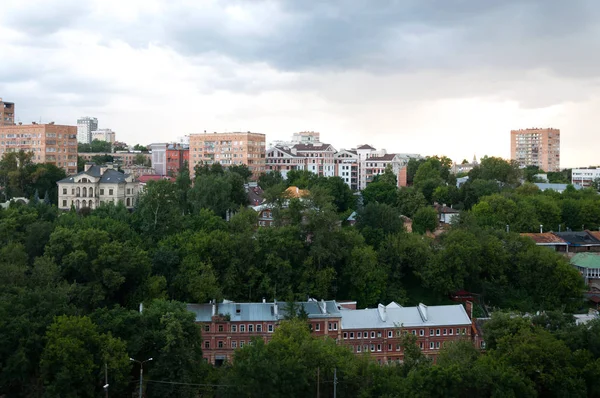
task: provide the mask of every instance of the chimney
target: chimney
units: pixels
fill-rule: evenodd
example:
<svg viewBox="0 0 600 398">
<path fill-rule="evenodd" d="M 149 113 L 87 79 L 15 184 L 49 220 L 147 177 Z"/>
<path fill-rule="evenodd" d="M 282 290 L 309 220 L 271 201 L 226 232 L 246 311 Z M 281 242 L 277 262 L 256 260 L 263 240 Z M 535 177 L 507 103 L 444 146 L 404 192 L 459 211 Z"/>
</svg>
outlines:
<svg viewBox="0 0 600 398">
<path fill-rule="evenodd" d="M 273 310 L 274 315 L 277 319 L 278 315 L 278 304 L 276 298 L 274 301 Z"/>
<path fill-rule="evenodd" d="M 88 163 L 85 163 L 84 167 L 84 171 L 88 171 L 93 165 L 93 163 L 92 163 L 86 162 Z"/>
<path fill-rule="evenodd" d="M 212 316 L 215 316 L 217 311 L 216 300 L 217 299 L 215 299 L 211 301 L 212 303 Z"/>
<path fill-rule="evenodd" d="M 323 298 L 319 304 L 320 309 L 322 314 L 326 314 L 326 304 L 324 300 L 323 301 Z"/>
<path fill-rule="evenodd" d="M 466 301 L 465 305 L 467 314 L 468 315 L 470 319 L 472 319 L 473 311 L 473 305 L 472 301 Z"/>
<path fill-rule="evenodd" d="M 262 303 L 266 303 L 266 300 L 263 296 L 262 301 Z"/>
<path fill-rule="evenodd" d="M 139 306 L 139 312 L 142 313 L 143 309 L 143 303 L 140 303 Z"/>
</svg>

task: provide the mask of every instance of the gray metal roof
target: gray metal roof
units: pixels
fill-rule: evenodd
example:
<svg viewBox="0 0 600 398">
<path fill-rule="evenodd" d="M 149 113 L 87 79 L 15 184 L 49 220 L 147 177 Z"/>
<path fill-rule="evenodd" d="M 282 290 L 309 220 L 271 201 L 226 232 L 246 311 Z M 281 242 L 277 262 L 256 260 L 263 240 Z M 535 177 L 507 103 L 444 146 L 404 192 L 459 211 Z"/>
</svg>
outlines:
<svg viewBox="0 0 600 398">
<path fill-rule="evenodd" d="M 217 304 L 215 310 L 217 314 L 228 315 L 229 313 L 231 321 L 275 321 L 283 319 L 286 314 L 287 302 L 247 303 L 238 303 L 226 301 Z M 340 317 L 340 311 L 335 301 L 320 301 L 313 300 L 306 302 L 299 302 L 296 304 L 302 304 L 310 319 Z M 213 304 L 209 303 L 203 304 L 187 304 L 187 309 L 195 314 L 197 322 L 210 322 L 212 317 Z M 274 310 L 277 305 L 277 311 Z"/>
<path fill-rule="evenodd" d="M 78 173 L 74 175 L 58 181 L 57 183 L 74 183 L 74 179 L 79 176 L 86 175 L 96 178 L 100 178 L 100 183 L 125 183 L 126 179 L 129 175 L 124 174 L 114 169 L 106 169 L 102 175 L 101 166 L 93 165 L 87 171 L 83 171 Z"/>
<path fill-rule="evenodd" d="M 457 325 L 466 326 L 471 324 L 471 321 L 462 305 L 449 305 L 428 307 L 422 304 L 415 307 L 403 307 L 393 302 L 386 306 L 379 304 L 378 308 L 355 310 L 342 310 L 342 329 L 372 329 L 398 327 L 400 326 L 411 327 L 448 326 Z"/>
<path fill-rule="evenodd" d="M 550 183 L 534 183 L 539 189 L 543 191 L 546 190 L 552 190 L 560 192 L 564 191 L 570 184 Z M 576 190 L 580 190 L 584 188 L 581 185 L 575 184 L 573 186 Z"/>
</svg>

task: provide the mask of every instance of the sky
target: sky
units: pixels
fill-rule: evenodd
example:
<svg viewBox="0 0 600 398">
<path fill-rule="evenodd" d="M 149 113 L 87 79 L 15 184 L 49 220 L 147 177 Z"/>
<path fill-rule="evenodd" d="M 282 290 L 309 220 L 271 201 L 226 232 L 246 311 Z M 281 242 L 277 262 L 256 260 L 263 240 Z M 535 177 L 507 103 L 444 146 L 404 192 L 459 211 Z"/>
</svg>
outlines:
<svg viewBox="0 0 600 398">
<path fill-rule="evenodd" d="M 598 165 L 600 140 L 600 3 L 596 0 L 328 0 L 2 0 L 0 18 L 0 97 L 15 103 L 17 118 L 24 123 L 38 121 L 74 125 L 78 116 L 97 116 L 101 128 L 113 128 L 119 140 L 130 144 L 172 141 L 189 133 L 247 131 L 267 133 L 267 141 L 289 140 L 296 131 L 320 131 L 322 140 L 338 149 L 367 144 L 393 152 L 448 156 L 457 162 L 485 155 L 510 157 L 510 129 L 550 126 L 561 130 L 561 167 Z"/>
</svg>

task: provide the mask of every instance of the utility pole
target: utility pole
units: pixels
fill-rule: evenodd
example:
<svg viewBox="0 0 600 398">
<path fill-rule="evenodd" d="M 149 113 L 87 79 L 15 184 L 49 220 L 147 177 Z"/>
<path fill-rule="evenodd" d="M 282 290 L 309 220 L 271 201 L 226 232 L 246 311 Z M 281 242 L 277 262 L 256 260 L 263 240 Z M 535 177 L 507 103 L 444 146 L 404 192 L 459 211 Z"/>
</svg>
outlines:
<svg viewBox="0 0 600 398">
<path fill-rule="evenodd" d="M 107 363 L 105 363 L 105 387 L 104 385 L 105 393 L 105 397 L 108 398 L 108 372 Z"/>
<path fill-rule="evenodd" d="M 150 358 L 144 361 L 139 361 L 132 358 L 129 358 L 131 362 L 136 362 L 140 364 L 140 372 L 139 391 L 139 398 L 142 398 L 143 396 L 143 364 L 145 363 L 153 360 L 153 358 Z"/>
<path fill-rule="evenodd" d="M 334 377 L 333 384 L 334 388 L 333 395 L 334 398 L 337 398 L 337 368 L 334 368 Z"/>
<path fill-rule="evenodd" d="M 317 398 L 320 398 L 320 369 L 318 366 L 317 371 Z"/>
</svg>

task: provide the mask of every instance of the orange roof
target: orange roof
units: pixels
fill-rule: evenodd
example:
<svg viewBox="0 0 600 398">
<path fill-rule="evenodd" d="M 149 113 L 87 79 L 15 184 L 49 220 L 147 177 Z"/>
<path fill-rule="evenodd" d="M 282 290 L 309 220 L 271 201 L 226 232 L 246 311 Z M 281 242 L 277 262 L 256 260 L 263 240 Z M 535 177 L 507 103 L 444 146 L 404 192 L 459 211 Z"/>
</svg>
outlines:
<svg viewBox="0 0 600 398">
<path fill-rule="evenodd" d="M 529 237 L 534 240 L 536 244 L 566 244 L 567 242 L 561 238 L 557 236 L 552 233 L 522 233 L 519 235 Z"/>
<path fill-rule="evenodd" d="M 309 191 L 300 189 L 298 187 L 294 186 L 289 186 L 285 191 L 285 196 L 289 198 L 300 198 L 305 197 L 309 195 Z"/>
<path fill-rule="evenodd" d="M 586 232 L 587 232 L 595 238 L 599 240 L 600 240 L 600 231 L 596 231 L 586 230 Z"/>
</svg>

